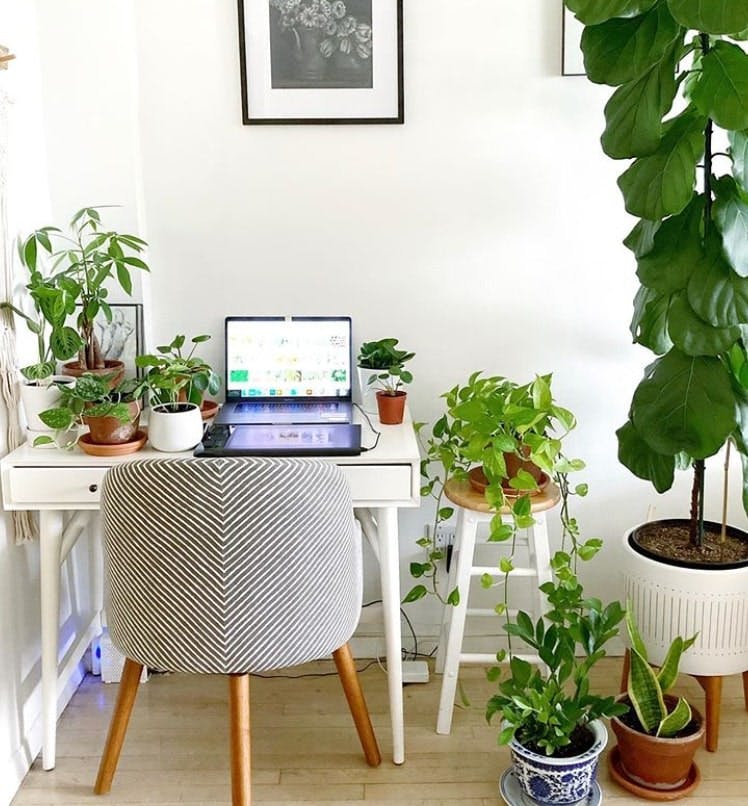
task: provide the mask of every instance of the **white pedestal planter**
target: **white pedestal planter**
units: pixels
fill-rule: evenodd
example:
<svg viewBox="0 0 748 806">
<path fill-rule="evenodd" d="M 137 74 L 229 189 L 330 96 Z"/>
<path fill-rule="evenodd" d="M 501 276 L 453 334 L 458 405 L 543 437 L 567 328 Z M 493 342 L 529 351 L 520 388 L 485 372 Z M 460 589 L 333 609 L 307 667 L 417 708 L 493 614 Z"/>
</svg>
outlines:
<svg viewBox="0 0 748 806">
<path fill-rule="evenodd" d="M 641 555 L 631 547 L 628 539 L 633 529 L 626 533 L 623 540 L 624 556 L 623 570 L 626 599 L 630 601 L 632 610 L 652 663 L 661 664 L 673 638 L 679 635 L 685 638 L 698 633 L 697 641 L 682 657 L 680 667 L 681 673 L 704 676 L 727 676 L 748 670 L 748 567 L 731 569 L 707 570 L 672 566 Z"/>
<path fill-rule="evenodd" d="M 171 405 L 167 404 L 153 406 L 148 416 L 148 439 L 154 449 L 165 452 L 180 452 L 192 449 L 201 441 L 203 430 L 203 423 L 200 411 L 196 405 L 187 403 L 177 404 L 178 411 L 170 411 Z"/>
</svg>

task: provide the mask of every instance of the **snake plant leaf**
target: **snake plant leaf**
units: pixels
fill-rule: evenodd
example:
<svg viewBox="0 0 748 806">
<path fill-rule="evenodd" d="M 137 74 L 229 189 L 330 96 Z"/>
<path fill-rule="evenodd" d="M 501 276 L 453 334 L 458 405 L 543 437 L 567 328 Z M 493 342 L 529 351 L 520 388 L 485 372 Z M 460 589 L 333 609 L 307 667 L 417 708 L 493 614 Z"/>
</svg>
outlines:
<svg viewBox="0 0 748 806">
<path fill-rule="evenodd" d="M 722 243 L 725 254 L 733 270 L 741 277 L 748 277 L 748 193 L 741 191 L 740 187 L 732 177 L 725 176 L 713 184 L 716 197 L 713 210 L 716 223 L 722 235 Z"/>
<path fill-rule="evenodd" d="M 627 212 L 640 218 L 656 220 L 681 212 L 691 200 L 696 183 L 696 169 L 704 151 L 703 131 L 706 119 L 692 107 L 688 108 L 665 124 L 663 137 L 656 151 L 650 155 L 636 159 L 628 169 L 619 177 L 618 184 L 623 194 Z"/>
<path fill-rule="evenodd" d="M 581 46 L 584 56 L 585 72 L 591 82 L 617 86 L 633 81 L 662 60 L 676 38 L 683 38 L 684 30 L 673 18 L 665 4 L 657 3 L 647 12 L 639 16 L 628 18 L 614 18 L 602 23 L 585 27 L 581 39 Z"/>
<path fill-rule="evenodd" d="M 728 132 L 728 136 L 730 145 L 730 153 L 733 163 L 732 174 L 742 191 L 748 192 L 748 130 L 742 131 L 732 131 Z"/>
<path fill-rule="evenodd" d="M 668 5 L 671 13 L 680 24 L 690 29 L 715 34 L 725 34 L 738 33 L 748 27 L 748 0 L 667 0 Z"/>
<path fill-rule="evenodd" d="M 695 635 L 685 641 L 681 636 L 676 636 L 671 643 L 664 661 L 657 674 L 658 681 L 663 694 L 668 692 L 675 684 L 678 678 L 680 661 L 683 653 L 693 645 L 696 639 Z"/>
<path fill-rule="evenodd" d="M 648 662 L 632 649 L 630 653 L 630 662 L 627 692 L 632 705 L 641 724 L 647 733 L 652 734 L 656 733 L 662 721 L 667 716 L 667 711 L 662 693 L 655 672 Z"/>
<path fill-rule="evenodd" d="M 680 49 L 678 45 L 671 48 L 661 61 L 650 68 L 640 77 L 619 87 L 612 95 L 605 107 L 606 128 L 601 138 L 601 142 L 604 152 L 613 159 L 624 159 L 649 155 L 655 151 L 662 138 L 663 131 L 662 118 L 670 111 L 676 92 L 675 67 Z"/>
<path fill-rule="evenodd" d="M 648 367 L 645 377 L 634 393 L 631 410 L 631 418 L 637 432 L 654 451 L 672 456 L 683 451 L 695 459 L 703 459 L 713 455 L 719 450 L 736 426 L 735 396 L 732 389 L 729 372 L 718 358 L 705 356 L 691 357 L 674 348 Z"/>
<path fill-rule="evenodd" d="M 728 327 L 748 322 L 748 278 L 741 277 L 733 271 L 724 255 L 719 236 L 713 233 L 707 240 L 705 257 L 701 265 L 695 269 L 688 284 L 688 300 L 694 311 L 704 320 L 717 327 Z"/>
<path fill-rule="evenodd" d="M 656 732 L 656 736 L 664 738 L 669 738 L 675 736 L 691 722 L 692 716 L 691 708 L 687 701 L 680 697 L 675 707 L 660 723 Z"/>
<path fill-rule="evenodd" d="M 654 238 L 661 225 L 662 221 L 650 221 L 642 218 L 634 227 L 624 240 L 623 243 L 638 259 L 647 254 L 654 248 Z"/>
<path fill-rule="evenodd" d="M 668 332 L 675 346 L 685 354 L 691 356 L 717 356 L 729 350 L 741 336 L 740 326 L 735 325 L 725 328 L 717 328 L 705 322 L 695 314 L 689 303 L 685 291 L 674 295 L 671 302 L 668 319 Z"/>
<path fill-rule="evenodd" d="M 694 195 L 690 203 L 682 212 L 663 221 L 653 240 L 653 248 L 645 255 L 638 260 L 637 276 L 643 285 L 664 294 L 668 294 L 685 288 L 693 271 L 703 260 L 703 250 L 701 238 L 701 227 L 704 209 L 704 198 L 699 195 Z"/>
<path fill-rule="evenodd" d="M 615 17 L 629 17 L 639 15 L 653 7 L 658 0 L 566 0 L 566 5 L 584 25 L 592 25 L 600 23 Z"/>
<path fill-rule="evenodd" d="M 667 456 L 653 451 L 638 434 L 632 423 L 628 421 L 625 425 L 618 429 L 616 433 L 618 440 L 618 458 L 620 462 L 639 478 L 650 481 L 654 486 L 657 492 L 662 493 L 670 489 L 674 481 L 675 461 L 673 456 Z"/>
<path fill-rule="evenodd" d="M 644 643 L 633 616 L 630 602 L 627 602 L 625 614 L 625 622 L 630 643 L 632 650 L 638 654 L 644 660 L 648 662 L 648 654 Z"/>
<path fill-rule="evenodd" d="M 710 51 L 703 56 L 701 74 L 691 89 L 691 100 L 701 113 L 713 119 L 720 127 L 730 130 L 740 130 L 748 128 L 748 55 L 737 45 L 719 40 Z"/>
<path fill-rule="evenodd" d="M 668 330 L 668 321 L 670 301 L 670 295 L 660 293 L 641 285 L 637 292 L 634 302 L 634 312 L 630 326 L 631 331 L 634 342 L 646 347 L 657 355 L 663 355 L 671 349 L 672 343 Z"/>
</svg>

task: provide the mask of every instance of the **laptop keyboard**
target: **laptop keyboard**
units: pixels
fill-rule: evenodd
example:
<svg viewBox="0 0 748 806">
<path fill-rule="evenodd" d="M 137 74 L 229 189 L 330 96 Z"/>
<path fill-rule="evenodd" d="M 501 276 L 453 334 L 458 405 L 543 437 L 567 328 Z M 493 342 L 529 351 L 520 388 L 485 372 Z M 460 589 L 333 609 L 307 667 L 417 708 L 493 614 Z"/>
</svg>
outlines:
<svg viewBox="0 0 748 806">
<path fill-rule="evenodd" d="M 336 411 L 340 409 L 340 404 L 336 402 L 324 403 L 304 401 L 297 402 L 280 402 L 276 403 L 242 402 L 236 404 L 236 412 L 270 412 L 274 411 L 291 412 Z"/>
</svg>

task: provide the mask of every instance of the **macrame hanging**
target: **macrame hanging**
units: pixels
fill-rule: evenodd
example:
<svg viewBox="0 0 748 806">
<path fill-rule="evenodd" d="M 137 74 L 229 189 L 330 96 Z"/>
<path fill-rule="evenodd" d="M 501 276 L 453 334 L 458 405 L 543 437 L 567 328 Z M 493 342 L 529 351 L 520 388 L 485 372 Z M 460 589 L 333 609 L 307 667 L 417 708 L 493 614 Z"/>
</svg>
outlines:
<svg viewBox="0 0 748 806">
<path fill-rule="evenodd" d="M 20 391 L 18 379 L 14 324 L 11 312 L 2 310 L 0 314 L 0 404 L 6 409 L 6 442 L 8 453 L 23 443 L 24 437 L 19 419 L 20 401 Z M 10 241 L 8 229 L 8 177 L 9 157 L 8 152 L 11 100 L 4 88 L 0 84 L 0 295 L 3 300 L 11 300 L 13 291 L 13 278 Z M 18 510 L 11 513 L 15 541 L 18 545 L 32 539 L 36 533 L 36 523 L 30 512 Z"/>
</svg>

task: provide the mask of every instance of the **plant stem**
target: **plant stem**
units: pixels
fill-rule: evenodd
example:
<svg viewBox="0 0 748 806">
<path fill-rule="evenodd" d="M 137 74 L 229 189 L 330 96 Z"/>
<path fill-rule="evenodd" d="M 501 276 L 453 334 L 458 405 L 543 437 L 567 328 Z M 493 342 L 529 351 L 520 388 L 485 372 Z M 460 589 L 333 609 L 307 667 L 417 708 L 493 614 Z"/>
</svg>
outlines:
<svg viewBox="0 0 748 806">
<path fill-rule="evenodd" d="M 726 531 L 727 509 L 729 471 L 731 442 L 728 438 L 726 448 L 724 465 L 723 486 L 723 492 L 722 513 L 720 537 L 720 542 L 723 546 L 726 541 Z"/>
</svg>

